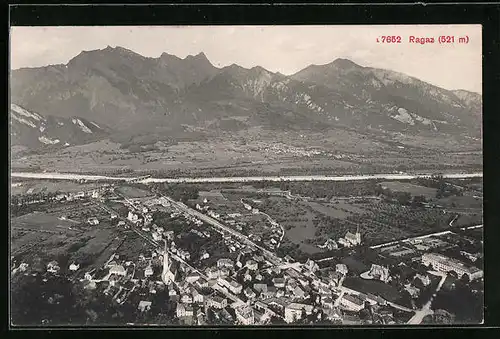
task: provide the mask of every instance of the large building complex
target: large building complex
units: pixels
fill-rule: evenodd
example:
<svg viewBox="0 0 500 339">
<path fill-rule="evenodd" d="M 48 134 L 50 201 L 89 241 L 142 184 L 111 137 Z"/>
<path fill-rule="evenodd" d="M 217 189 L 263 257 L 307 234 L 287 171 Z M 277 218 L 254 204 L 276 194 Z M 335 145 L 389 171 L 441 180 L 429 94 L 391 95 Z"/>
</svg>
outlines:
<svg viewBox="0 0 500 339">
<path fill-rule="evenodd" d="M 422 263 L 427 266 L 430 265 L 436 270 L 442 272 L 446 272 L 455 271 L 461 278 L 464 274 L 468 275 L 470 280 L 478 279 L 483 277 L 483 271 L 475 267 L 468 266 L 458 260 L 444 256 L 444 255 L 433 253 L 427 253 L 422 255 Z"/>
</svg>

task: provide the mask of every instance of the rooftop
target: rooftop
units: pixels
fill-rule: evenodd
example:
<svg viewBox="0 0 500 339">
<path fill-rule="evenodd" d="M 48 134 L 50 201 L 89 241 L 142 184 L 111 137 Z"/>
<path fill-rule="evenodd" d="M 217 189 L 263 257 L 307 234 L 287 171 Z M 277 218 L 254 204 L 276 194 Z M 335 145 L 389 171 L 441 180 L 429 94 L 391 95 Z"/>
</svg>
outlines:
<svg viewBox="0 0 500 339">
<path fill-rule="evenodd" d="M 307 312 L 308 308 L 310 310 L 314 309 L 312 305 L 297 303 L 291 303 L 286 306 L 288 309 L 299 310 L 305 309 Z"/>
<path fill-rule="evenodd" d="M 461 268 L 462 269 L 471 273 L 479 272 L 480 270 L 477 268 L 473 266 L 468 266 L 466 265 L 462 262 L 456 259 L 452 258 L 450 258 L 441 254 L 435 253 L 427 253 L 422 256 L 422 258 L 426 258 L 432 260 L 434 260 L 443 264 L 450 265 Z"/>
<path fill-rule="evenodd" d="M 364 305 L 364 301 L 358 297 L 354 295 L 344 294 L 343 298 L 353 303 L 362 306 L 360 305 Z"/>
</svg>

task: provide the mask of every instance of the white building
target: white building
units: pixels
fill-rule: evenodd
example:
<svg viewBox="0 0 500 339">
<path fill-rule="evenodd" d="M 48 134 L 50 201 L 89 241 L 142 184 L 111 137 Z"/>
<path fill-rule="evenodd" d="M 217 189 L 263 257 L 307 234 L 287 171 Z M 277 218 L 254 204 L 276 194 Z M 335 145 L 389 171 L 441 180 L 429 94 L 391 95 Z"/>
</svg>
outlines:
<svg viewBox="0 0 500 339">
<path fill-rule="evenodd" d="M 272 280 L 275 287 L 278 288 L 284 288 L 285 286 L 285 279 L 283 278 L 273 278 Z"/>
<path fill-rule="evenodd" d="M 475 267 L 466 266 L 465 264 L 455 259 L 447 257 L 443 255 L 434 253 L 427 253 L 422 256 L 422 263 L 425 265 L 431 265 L 434 269 L 438 271 L 448 273 L 446 272 L 454 271 L 458 274 L 459 278 L 466 274 L 468 275 L 470 280 L 478 279 L 483 277 L 483 271 Z"/>
<path fill-rule="evenodd" d="M 185 308 L 185 315 L 186 317 L 190 317 L 194 316 L 194 310 L 192 306 L 191 305 L 187 305 Z"/>
<path fill-rule="evenodd" d="M 359 226 L 355 234 L 348 232 L 347 233 L 345 237 L 346 240 L 352 244 L 352 246 L 356 246 L 361 244 L 361 234 L 359 231 Z"/>
<path fill-rule="evenodd" d="M 208 279 L 215 279 L 219 278 L 219 270 L 213 267 L 210 267 L 205 270 L 205 273 Z"/>
<path fill-rule="evenodd" d="M 377 279 L 386 283 L 390 281 L 390 277 L 388 268 L 387 267 L 379 266 L 381 265 L 372 264 L 371 268 L 368 274 L 370 276 L 375 279 Z"/>
<path fill-rule="evenodd" d="M 191 304 L 193 301 L 192 295 L 187 294 L 183 294 L 181 298 L 181 302 L 185 304 Z"/>
<path fill-rule="evenodd" d="M 178 303 L 176 309 L 176 314 L 178 318 L 180 318 L 186 316 L 186 307 L 182 303 Z"/>
<path fill-rule="evenodd" d="M 112 274 L 120 275 L 121 276 L 125 276 L 126 274 L 126 272 L 125 268 L 121 265 L 113 265 L 110 269 L 109 273 Z"/>
<path fill-rule="evenodd" d="M 332 239 L 327 239 L 323 245 L 319 245 L 318 247 L 324 249 L 322 248 L 326 248 L 331 251 L 331 250 L 335 250 L 338 249 L 338 244 Z"/>
<path fill-rule="evenodd" d="M 228 268 L 224 267 L 223 267 L 218 270 L 219 277 L 226 277 L 230 276 L 231 272 Z"/>
<path fill-rule="evenodd" d="M 244 293 L 246 297 L 251 299 L 256 297 L 256 293 L 249 287 L 247 287 L 244 291 Z"/>
<path fill-rule="evenodd" d="M 78 270 L 80 265 L 78 264 L 72 263 L 71 265 L 70 263 L 69 269 L 72 271 L 76 271 Z"/>
<path fill-rule="evenodd" d="M 187 276 L 185 280 L 190 283 L 194 283 L 195 282 L 199 279 L 201 278 L 200 274 L 194 271 L 191 271 Z"/>
<path fill-rule="evenodd" d="M 251 270 L 257 270 L 258 268 L 258 263 L 256 261 L 252 260 L 248 260 L 246 263 L 246 267 Z"/>
<path fill-rule="evenodd" d="M 138 307 L 138 308 L 141 312 L 148 311 L 150 309 L 152 302 L 148 301 L 140 301 Z"/>
<path fill-rule="evenodd" d="M 73 197 L 76 199 L 83 198 L 85 197 L 85 192 L 81 191 L 75 194 L 74 195 Z"/>
<path fill-rule="evenodd" d="M 431 282 L 431 281 L 428 275 L 426 275 L 416 274 L 415 278 L 420 280 L 423 284 L 424 286 L 428 286 Z"/>
<path fill-rule="evenodd" d="M 306 315 L 308 315 L 312 314 L 313 307 L 312 305 L 297 303 L 291 303 L 285 306 L 285 313 L 284 311 L 285 318 L 284 318 L 287 323 L 291 323 L 293 322 L 301 319 L 304 311 Z"/>
<path fill-rule="evenodd" d="M 99 224 L 99 220 L 95 217 L 92 217 L 88 219 L 87 222 L 91 225 L 97 225 Z"/>
<path fill-rule="evenodd" d="M 218 284 L 226 288 L 236 295 L 240 294 L 242 291 L 242 285 L 231 279 L 223 278 L 219 278 L 218 280 Z"/>
<path fill-rule="evenodd" d="M 152 265 L 148 265 L 145 270 L 144 273 L 144 274 L 146 278 L 152 276 L 153 274 L 153 270 L 151 266 Z"/>
<path fill-rule="evenodd" d="M 342 275 L 346 275 L 348 273 L 348 269 L 346 265 L 344 264 L 336 264 L 336 272 L 338 272 L 342 274 Z"/>
<path fill-rule="evenodd" d="M 162 239 L 161 235 L 156 232 L 154 232 L 153 231 L 152 236 L 155 241 L 160 241 Z"/>
<path fill-rule="evenodd" d="M 310 271 L 314 273 L 315 272 L 318 270 L 319 270 L 319 266 L 313 260 L 309 259 L 308 259 L 305 264 L 304 266 Z"/>
<path fill-rule="evenodd" d="M 192 299 L 194 303 L 198 303 L 199 304 L 203 303 L 204 299 L 204 295 L 199 292 L 199 291 L 194 288 L 192 288 L 191 291 Z"/>
<path fill-rule="evenodd" d="M 52 261 L 47 264 L 47 272 L 54 273 L 55 273 L 59 272 L 60 268 L 58 263 L 56 262 L 58 261 Z"/>
<path fill-rule="evenodd" d="M 255 323 L 254 312 L 253 308 L 247 305 L 242 305 L 244 306 L 236 307 L 235 310 L 236 318 L 240 324 L 244 325 L 252 325 Z"/>
<path fill-rule="evenodd" d="M 352 245 L 349 241 L 343 238 L 340 238 L 336 241 L 340 244 L 345 247 L 351 247 Z"/>
<path fill-rule="evenodd" d="M 222 258 L 217 261 L 217 267 L 220 268 L 225 267 L 229 268 L 233 268 L 234 265 L 232 260 L 227 258 Z"/>
<path fill-rule="evenodd" d="M 208 307 L 213 307 L 218 309 L 222 309 L 226 307 L 227 307 L 227 299 L 216 296 L 212 298 L 207 298 L 206 303 Z"/>
<path fill-rule="evenodd" d="M 129 211 L 128 214 L 127 219 L 132 222 L 134 223 L 138 222 L 138 220 L 139 218 L 137 214 L 136 214 L 131 211 Z"/>
<path fill-rule="evenodd" d="M 170 282 L 174 282 L 177 274 L 176 268 L 169 256 L 166 245 L 166 241 L 164 245 L 163 258 L 162 280 L 167 286 Z"/>
</svg>

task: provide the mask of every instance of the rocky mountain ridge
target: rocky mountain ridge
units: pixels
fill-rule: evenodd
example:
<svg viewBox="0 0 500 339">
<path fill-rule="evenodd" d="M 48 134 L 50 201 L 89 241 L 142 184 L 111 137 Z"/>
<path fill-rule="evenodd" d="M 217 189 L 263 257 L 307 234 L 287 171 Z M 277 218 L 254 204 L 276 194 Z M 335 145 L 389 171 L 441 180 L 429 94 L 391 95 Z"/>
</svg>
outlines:
<svg viewBox="0 0 500 339">
<path fill-rule="evenodd" d="M 295 130 L 326 129 L 339 126 L 361 130 L 375 130 L 390 133 L 403 133 L 428 137 L 466 134 L 474 137 L 480 136 L 482 100 L 479 94 L 461 90 L 449 91 L 397 72 L 361 66 L 347 59 L 337 59 L 327 65 L 311 65 L 291 76 L 271 72 L 259 66 L 248 69 L 235 64 L 221 68 L 214 67 L 203 52 L 183 59 L 166 53 L 157 58 L 149 58 L 121 47 L 108 47 L 102 50 L 84 51 L 64 65 L 20 69 L 11 71 L 11 99 L 13 103 L 44 116 L 52 116 L 64 118 L 77 117 L 112 127 L 114 131 L 147 130 L 162 126 L 172 129 L 185 125 L 207 128 L 226 128 L 237 130 L 258 126 L 274 130 Z"/>
</svg>

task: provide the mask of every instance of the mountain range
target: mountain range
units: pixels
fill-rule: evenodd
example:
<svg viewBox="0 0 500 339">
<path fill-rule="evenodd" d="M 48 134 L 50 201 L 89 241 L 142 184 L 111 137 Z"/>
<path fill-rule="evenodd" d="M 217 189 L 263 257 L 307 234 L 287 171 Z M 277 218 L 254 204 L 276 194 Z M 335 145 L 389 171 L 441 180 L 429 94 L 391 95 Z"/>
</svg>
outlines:
<svg viewBox="0 0 500 339">
<path fill-rule="evenodd" d="M 121 47 L 108 48 L 82 52 L 64 65 L 17 69 L 11 72 L 11 143 L 30 147 L 47 146 L 47 140 L 61 140 L 51 145 L 63 146 L 67 143 L 85 143 L 91 138 L 107 137 L 116 133 L 131 135 L 156 131 L 166 134 L 187 126 L 212 133 L 219 130 L 235 132 L 255 127 L 271 131 L 319 131 L 334 128 L 345 128 L 366 133 L 399 133 L 422 136 L 428 138 L 465 135 L 472 137 L 481 137 L 482 98 L 480 94 L 462 90 L 446 90 L 407 75 L 389 70 L 365 67 L 346 59 L 337 59 L 326 65 L 311 65 L 290 76 L 272 72 L 258 66 L 248 69 L 235 64 L 221 68 L 214 67 L 203 53 L 182 59 L 166 53 L 157 58 L 146 57 Z M 34 135 L 29 128 L 40 131 L 41 119 L 48 126 L 44 131 Z M 86 134 L 81 125 L 85 126 L 93 132 Z M 32 113 L 31 119 L 20 111 Z M 29 120 L 34 127 L 19 119 Z"/>
</svg>

